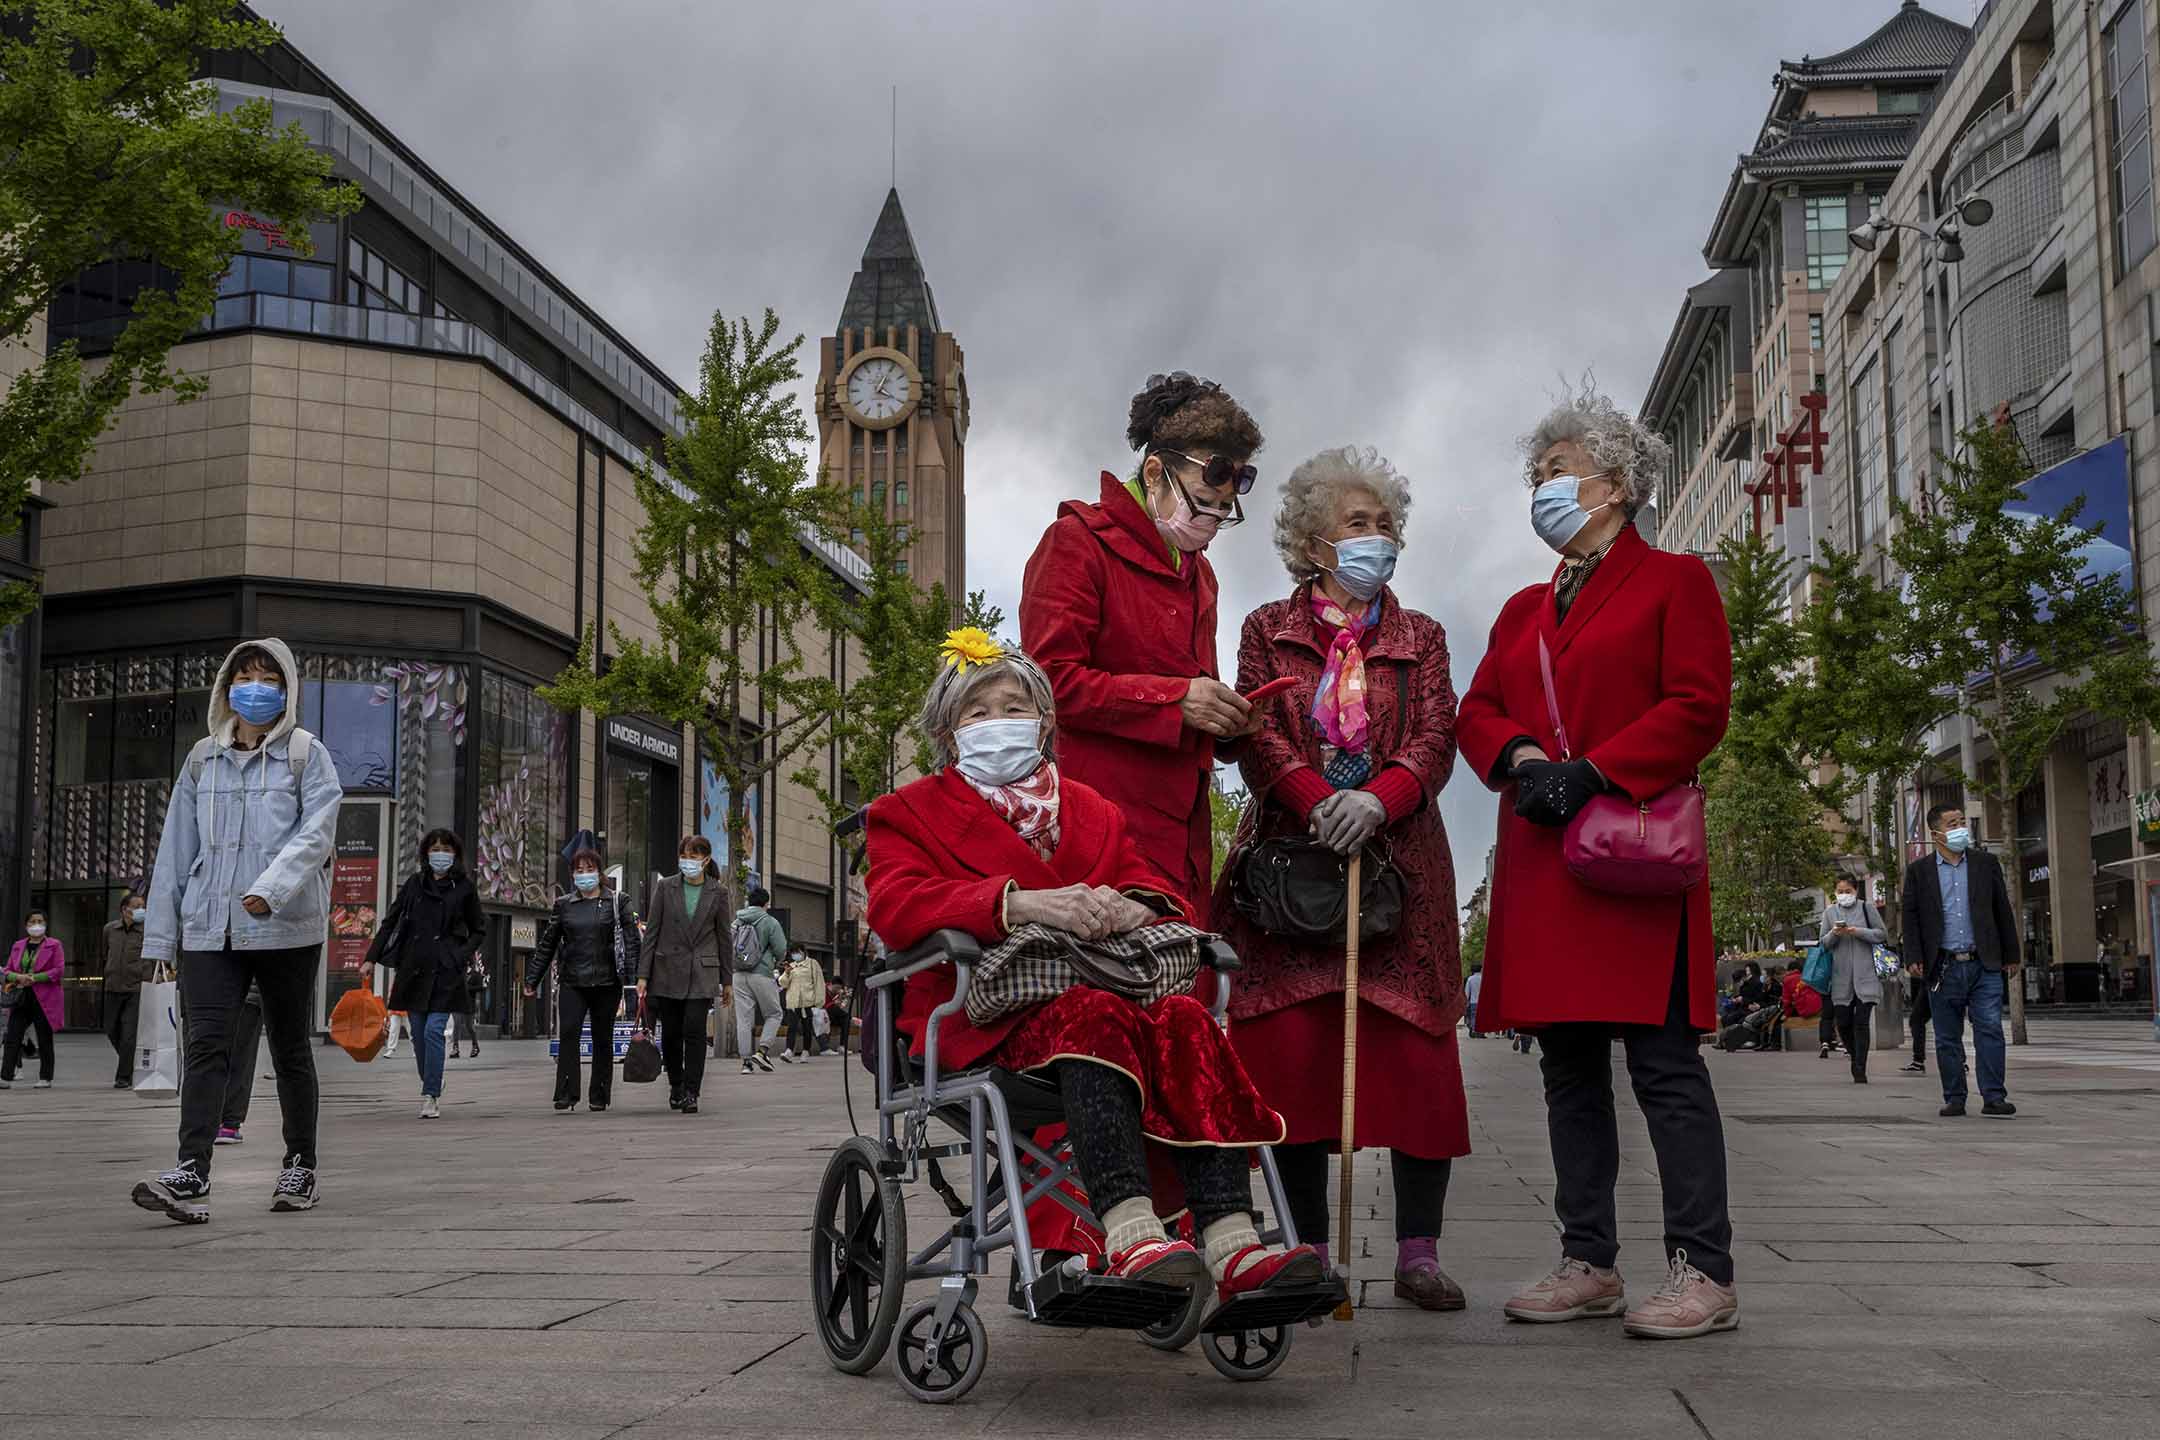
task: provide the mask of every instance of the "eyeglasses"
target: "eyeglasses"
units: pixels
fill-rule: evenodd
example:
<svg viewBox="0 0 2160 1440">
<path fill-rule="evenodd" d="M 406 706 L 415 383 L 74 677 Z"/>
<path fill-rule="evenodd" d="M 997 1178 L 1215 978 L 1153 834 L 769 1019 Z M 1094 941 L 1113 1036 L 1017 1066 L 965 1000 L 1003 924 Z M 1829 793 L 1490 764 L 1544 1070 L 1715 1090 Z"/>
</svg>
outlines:
<svg viewBox="0 0 2160 1440">
<path fill-rule="evenodd" d="M 1221 455 L 1216 455 L 1204 462 L 1202 479 L 1208 487 L 1217 489 L 1233 484 L 1237 495 L 1250 493 L 1257 478 L 1257 468 L 1250 463 L 1238 464 Z M 1171 455 L 1189 463 L 1202 464 L 1197 458 L 1184 452 L 1160 446 L 1154 453 Z"/>
</svg>

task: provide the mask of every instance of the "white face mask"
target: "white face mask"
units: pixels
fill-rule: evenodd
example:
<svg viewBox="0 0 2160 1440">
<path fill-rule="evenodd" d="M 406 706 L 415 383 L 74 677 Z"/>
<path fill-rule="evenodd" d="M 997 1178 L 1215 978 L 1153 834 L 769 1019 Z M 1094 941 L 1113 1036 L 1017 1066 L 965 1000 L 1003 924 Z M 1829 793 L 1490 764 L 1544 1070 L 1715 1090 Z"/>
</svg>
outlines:
<svg viewBox="0 0 2160 1440">
<path fill-rule="evenodd" d="M 47 927 L 42 924 L 33 924 L 26 927 L 26 935 L 32 939 L 42 939 L 47 932 Z"/>
<path fill-rule="evenodd" d="M 980 721 L 955 730 L 956 767 L 968 778 L 980 784 L 993 786 L 1014 784 L 1034 774 L 1042 766 L 1041 721 L 1035 718 L 1013 718 Z"/>
<path fill-rule="evenodd" d="M 1836 897 L 1837 902 L 1839 906 L 1849 908 L 1857 904 L 1857 895 L 1849 892 L 1839 892 Z"/>
</svg>

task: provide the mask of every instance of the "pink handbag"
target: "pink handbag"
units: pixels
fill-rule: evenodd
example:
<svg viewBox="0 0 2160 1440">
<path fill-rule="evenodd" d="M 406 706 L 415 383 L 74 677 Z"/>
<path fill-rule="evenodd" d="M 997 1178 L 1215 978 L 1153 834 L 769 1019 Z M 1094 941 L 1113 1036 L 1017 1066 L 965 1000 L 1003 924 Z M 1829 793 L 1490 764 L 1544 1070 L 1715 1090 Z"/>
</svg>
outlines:
<svg viewBox="0 0 2160 1440">
<path fill-rule="evenodd" d="M 1573 817 L 1564 831 L 1563 853 L 1570 872 L 1584 885 L 1608 893 L 1633 896 L 1681 895 L 1702 883 L 1707 875 L 1707 838 L 1701 786 L 1692 778 L 1637 804 L 1614 794 L 1598 795 Z M 1550 650 L 1541 634 L 1539 641 L 1541 676 L 1550 719 L 1564 760 L 1572 759 L 1556 696 Z"/>
</svg>

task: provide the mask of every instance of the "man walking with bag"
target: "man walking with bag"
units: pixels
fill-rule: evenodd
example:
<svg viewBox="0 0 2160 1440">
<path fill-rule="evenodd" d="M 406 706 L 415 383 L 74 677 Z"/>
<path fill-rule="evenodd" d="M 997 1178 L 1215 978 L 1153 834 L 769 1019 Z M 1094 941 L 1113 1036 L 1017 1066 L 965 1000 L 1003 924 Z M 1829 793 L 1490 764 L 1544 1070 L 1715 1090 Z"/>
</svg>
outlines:
<svg viewBox="0 0 2160 1440">
<path fill-rule="evenodd" d="M 187 1023 L 177 1166 L 134 1187 L 133 1203 L 187 1224 L 207 1222 L 210 1162 L 226 1097 L 234 1019 L 252 985 L 261 995 L 283 1115 L 285 1159 L 270 1199 L 272 1211 L 310 1210 L 317 1202 L 318 1089 L 309 1030 L 311 998 L 328 916 L 327 868 L 343 789 L 327 748 L 297 724 L 300 669 L 283 640 L 263 639 L 237 645 L 221 666 L 208 707 L 209 734 L 192 748 L 173 786 L 153 875 L 142 953 L 151 962 L 178 959 Z"/>
<path fill-rule="evenodd" d="M 103 1019 L 105 1032 L 116 1054 L 114 1089 L 131 1089 L 136 1056 L 140 989 L 152 977 L 153 965 L 143 959 L 143 922 L 148 912 L 143 896 L 132 890 L 122 898 L 118 917 L 104 927 Z"/>
<path fill-rule="evenodd" d="M 1912 941 L 1907 959 L 1922 967 L 1930 1014 L 1935 1024 L 1938 1067 L 1944 1098 L 1940 1116 L 1959 1117 L 1968 1113 L 1963 1031 L 1968 1013 L 1973 1023 L 1975 1057 L 1985 1116 L 2006 1118 L 2017 1113 L 2005 1089 L 2006 1052 L 2001 1022 L 2006 986 L 2021 970 L 2017 928 L 2000 862 L 1989 852 L 1971 848 L 1971 831 L 1961 806 L 1934 805 L 1926 815 L 1935 853 L 1906 867 L 1901 901 Z"/>
<path fill-rule="evenodd" d="M 752 887 L 747 894 L 748 904 L 736 913 L 732 933 L 733 1007 L 743 1074 L 773 1070 L 769 1049 L 778 1031 L 783 1009 L 775 972 L 787 949 L 786 936 L 778 920 L 769 913 L 770 895 L 763 887 Z M 753 1032 L 758 1021 L 763 1021 L 762 1036 L 753 1050 Z"/>
</svg>

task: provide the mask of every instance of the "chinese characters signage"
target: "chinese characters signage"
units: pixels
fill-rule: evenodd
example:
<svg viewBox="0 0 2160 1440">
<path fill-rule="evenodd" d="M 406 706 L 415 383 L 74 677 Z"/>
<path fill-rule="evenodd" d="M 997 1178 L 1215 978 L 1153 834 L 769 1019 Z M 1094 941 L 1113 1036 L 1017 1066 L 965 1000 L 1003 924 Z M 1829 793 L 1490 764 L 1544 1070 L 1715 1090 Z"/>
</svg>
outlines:
<svg viewBox="0 0 2160 1440">
<path fill-rule="evenodd" d="M 380 811 L 377 805 L 348 803 L 340 807 L 330 881 L 330 930 L 328 970 L 332 974 L 356 972 L 365 959 L 377 927 L 380 890 Z"/>
</svg>

